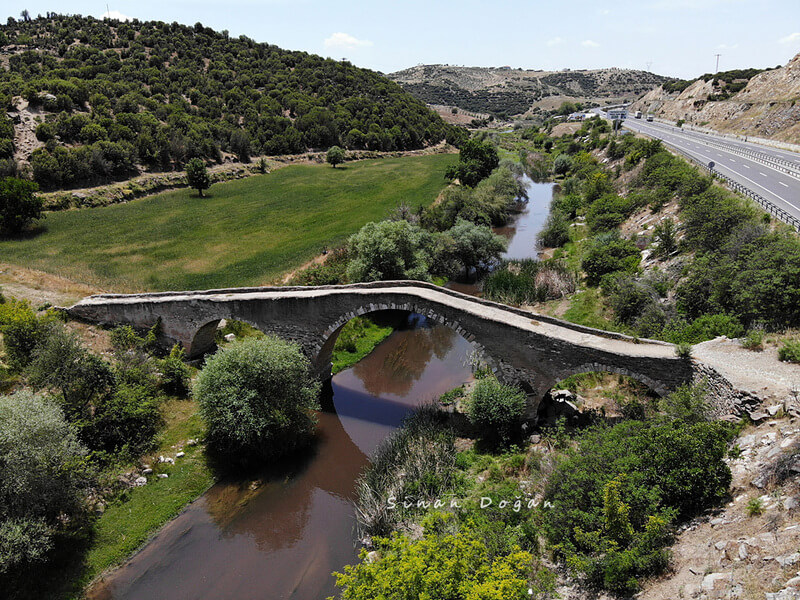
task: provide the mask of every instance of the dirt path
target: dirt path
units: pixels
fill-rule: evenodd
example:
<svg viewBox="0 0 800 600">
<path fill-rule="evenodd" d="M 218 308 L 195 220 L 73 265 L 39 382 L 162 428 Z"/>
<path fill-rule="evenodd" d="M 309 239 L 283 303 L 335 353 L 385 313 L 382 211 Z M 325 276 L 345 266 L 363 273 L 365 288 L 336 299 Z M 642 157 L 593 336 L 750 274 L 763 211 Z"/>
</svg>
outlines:
<svg viewBox="0 0 800 600">
<path fill-rule="evenodd" d="M 86 296 L 106 291 L 96 287 L 76 282 L 62 277 L 39 271 L 16 266 L 5 263 L 0 263 L 0 290 L 5 294 L 21 300 L 28 300 L 34 308 L 41 306 L 48 303 L 54 306 L 70 306 Z"/>
</svg>

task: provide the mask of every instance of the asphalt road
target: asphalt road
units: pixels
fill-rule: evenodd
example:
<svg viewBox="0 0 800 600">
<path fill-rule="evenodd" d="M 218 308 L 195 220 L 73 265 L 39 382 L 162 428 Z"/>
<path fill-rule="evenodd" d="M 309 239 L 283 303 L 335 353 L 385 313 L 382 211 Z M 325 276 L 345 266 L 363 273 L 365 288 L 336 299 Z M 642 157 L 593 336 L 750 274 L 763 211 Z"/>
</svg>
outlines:
<svg viewBox="0 0 800 600">
<path fill-rule="evenodd" d="M 660 139 L 666 144 L 706 165 L 710 162 L 715 162 L 714 170 L 725 175 L 771 202 L 796 218 L 800 220 L 800 154 L 742 141 L 736 141 L 714 135 L 687 131 L 665 124 L 628 117 L 624 122 L 625 128 Z"/>
</svg>

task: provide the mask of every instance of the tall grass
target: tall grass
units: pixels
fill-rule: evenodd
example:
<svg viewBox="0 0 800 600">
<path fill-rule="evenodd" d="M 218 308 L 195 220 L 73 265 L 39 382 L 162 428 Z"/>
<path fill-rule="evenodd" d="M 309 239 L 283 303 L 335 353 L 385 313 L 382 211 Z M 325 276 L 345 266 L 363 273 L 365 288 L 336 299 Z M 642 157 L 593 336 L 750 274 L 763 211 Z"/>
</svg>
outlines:
<svg viewBox="0 0 800 600">
<path fill-rule="evenodd" d="M 487 277 L 484 283 L 484 296 L 490 299 L 508 304 L 519 305 L 528 304 L 561 298 L 576 291 L 576 276 L 563 262 L 556 260 L 539 261 L 532 259 L 505 261 L 501 266 Z"/>
<path fill-rule="evenodd" d="M 402 426 L 382 443 L 374 453 L 371 464 L 357 482 L 357 518 L 361 535 L 388 535 L 397 524 L 416 512 L 425 510 L 414 506 L 407 508 L 403 507 L 403 500 L 411 502 L 424 501 L 430 502 L 452 488 L 455 471 L 456 454 L 454 433 L 446 423 L 446 416 L 433 405 L 427 405 L 420 408 L 405 420 Z M 389 498 L 396 499 L 396 509 L 389 506 Z"/>
</svg>

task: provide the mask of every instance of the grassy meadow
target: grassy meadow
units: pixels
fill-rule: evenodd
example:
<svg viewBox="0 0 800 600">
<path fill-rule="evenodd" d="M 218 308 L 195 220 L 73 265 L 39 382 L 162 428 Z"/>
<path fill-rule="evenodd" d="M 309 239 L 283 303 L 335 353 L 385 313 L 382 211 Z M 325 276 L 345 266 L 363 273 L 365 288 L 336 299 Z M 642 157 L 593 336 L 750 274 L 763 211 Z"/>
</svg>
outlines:
<svg viewBox="0 0 800 600">
<path fill-rule="evenodd" d="M 323 247 L 338 245 L 367 222 L 384 218 L 388 211 L 404 201 L 413 206 L 431 203 L 446 184 L 445 168 L 456 161 L 456 155 L 433 155 L 351 162 L 334 169 L 327 165 L 292 165 L 271 173 L 212 186 L 201 199 L 194 190 L 182 189 L 107 207 L 48 213 L 37 234 L 24 239 L 0 240 L 0 256 L 4 262 L 44 271 L 114 291 L 153 291 L 258 285 L 268 283 L 319 254 Z"/>
</svg>

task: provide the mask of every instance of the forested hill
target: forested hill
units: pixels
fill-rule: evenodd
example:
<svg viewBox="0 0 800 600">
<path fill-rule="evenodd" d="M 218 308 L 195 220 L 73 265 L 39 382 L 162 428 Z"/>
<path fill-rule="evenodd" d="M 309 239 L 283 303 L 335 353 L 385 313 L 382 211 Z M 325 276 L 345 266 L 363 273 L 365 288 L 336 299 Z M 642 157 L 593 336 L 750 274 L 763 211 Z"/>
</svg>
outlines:
<svg viewBox="0 0 800 600">
<path fill-rule="evenodd" d="M 74 186 L 127 177 L 142 169 L 163 170 L 179 168 L 192 156 L 220 162 L 229 153 L 247 161 L 250 154 L 287 154 L 339 145 L 354 149 L 397 150 L 420 148 L 460 134 L 395 83 L 374 72 L 303 52 L 289 51 L 243 37 L 234 38 L 198 24 L 191 26 L 158 22 L 123 22 L 54 14 L 30 20 L 9 19 L 0 29 L 0 105 L 0 167 L 4 175 L 29 163 L 35 180 L 47 188 Z"/>
</svg>

